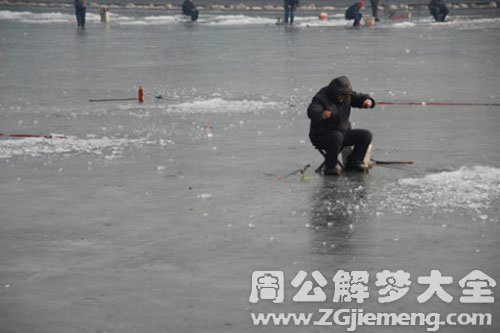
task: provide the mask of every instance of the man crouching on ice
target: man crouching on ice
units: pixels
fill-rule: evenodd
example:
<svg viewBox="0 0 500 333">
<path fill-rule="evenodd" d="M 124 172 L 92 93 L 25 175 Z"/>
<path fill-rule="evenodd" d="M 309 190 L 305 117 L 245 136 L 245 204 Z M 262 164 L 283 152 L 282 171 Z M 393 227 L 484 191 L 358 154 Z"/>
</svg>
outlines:
<svg viewBox="0 0 500 333">
<path fill-rule="evenodd" d="M 311 120 L 309 137 L 312 143 L 317 149 L 321 149 L 326 151 L 326 155 L 324 175 L 338 175 L 339 172 L 336 167 L 337 161 L 337 157 L 342 148 L 346 146 L 354 146 L 354 149 L 347 159 L 345 170 L 364 171 L 366 167 L 363 162 L 364 157 L 372 139 L 372 134 L 369 130 L 361 129 L 351 129 L 351 124 L 349 120 L 351 107 L 364 108 L 373 108 L 376 101 L 367 94 L 357 93 L 353 91 L 349 79 L 345 76 L 341 76 L 332 80 L 328 86 L 322 88 L 313 98 L 307 110 L 308 116 Z"/>
</svg>

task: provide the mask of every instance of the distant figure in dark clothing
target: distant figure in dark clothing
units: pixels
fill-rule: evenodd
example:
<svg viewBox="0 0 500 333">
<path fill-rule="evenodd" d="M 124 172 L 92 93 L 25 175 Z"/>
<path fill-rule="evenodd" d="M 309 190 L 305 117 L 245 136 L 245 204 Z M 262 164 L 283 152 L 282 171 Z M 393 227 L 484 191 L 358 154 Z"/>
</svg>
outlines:
<svg viewBox="0 0 500 333">
<path fill-rule="evenodd" d="M 376 22 L 378 22 L 380 21 L 378 17 L 378 6 L 379 0 L 370 0 L 372 12 L 372 16 L 374 17 Z"/>
<path fill-rule="evenodd" d="M 352 5 L 346 10 L 345 17 L 346 20 L 354 20 L 353 27 L 359 27 L 361 26 L 360 22 L 363 15 L 359 12 L 366 7 L 363 1 L 360 2 L 357 2 Z"/>
<path fill-rule="evenodd" d="M 437 22 L 444 22 L 446 18 L 446 17 L 449 13 L 449 10 L 445 3 L 441 0 L 431 0 L 429 4 L 429 8 L 432 15 Z"/>
<path fill-rule="evenodd" d="M 299 6 L 299 0 L 284 0 L 284 23 L 286 24 L 291 23 L 289 24 L 293 25 L 295 12 Z"/>
<path fill-rule="evenodd" d="M 84 29 L 85 27 L 86 8 L 88 4 L 88 0 L 74 0 L 75 9 L 75 13 L 77 21 L 78 28 L 80 28 Z"/>
<path fill-rule="evenodd" d="M 349 79 L 345 76 L 341 76 L 332 80 L 329 85 L 320 89 L 313 98 L 307 110 L 307 114 L 311 121 L 309 136 L 312 143 L 317 149 L 321 149 L 326 151 L 326 155 L 324 175 L 338 175 L 339 172 L 336 167 L 338 155 L 344 146 L 354 146 L 354 149 L 347 159 L 345 170 L 364 171 L 367 167 L 362 163 L 372 139 L 372 134 L 369 130 L 361 129 L 352 129 L 349 119 L 351 110 L 351 107 L 362 108 L 373 108 L 376 101 L 367 94 L 358 93 L 353 91 Z"/>
<path fill-rule="evenodd" d="M 191 18 L 191 21 L 195 22 L 198 18 L 199 12 L 194 4 L 192 0 L 185 0 L 182 5 L 182 13 L 187 16 Z"/>
</svg>

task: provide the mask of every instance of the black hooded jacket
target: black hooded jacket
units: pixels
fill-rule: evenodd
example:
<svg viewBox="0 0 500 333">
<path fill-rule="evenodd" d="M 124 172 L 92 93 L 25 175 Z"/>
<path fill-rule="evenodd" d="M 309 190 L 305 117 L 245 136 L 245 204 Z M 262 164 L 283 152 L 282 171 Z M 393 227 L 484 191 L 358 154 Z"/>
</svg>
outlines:
<svg viewBox="0 0 500 333">
<path fill-rule="evenodd" d="M 197 8 L 196 7 L 192 1 L 185 0 L 182 5 L 182 12 L 184 15 L 191 16 L 193 11 Z"/>
<path fill-rule="evenodd" d="M 444 21 L 446 16 L 449 14 L 449 10 L 447 6 L 443 1 L 444 0 L 431 0 L 428 7 L 429 7 L 431 13 L 437 21 Z"/>
<path fill-rule="evenodd" d="M 360 2 L 357 2 L 355 3 L 349 7 L 348 8 L 345 13 L 345 19 L 349 20 L 354 19 L 355 19 L 357 15 L 358 15 L 361 8 L 362 7 Z"/>
<path fill-rule="evenodd" d="M 328 86 L 322 88 L 313 98 L 308 108 L 307 112 L 308 116 L 311 120 L 309 136 L 312 138 L 333 130 L 339 131 L 343 132 L 351 128 L 351 124 L 349 120 L 351 107 L 362 108 L 365 100 L 369 98 L 372 102 L 372 108 L 375 107 L 375 100 L 367 94 L 357 93 L 353 91 L 349 79 L 345 76 L 341 76 L 332 80 Z M 332 116 L 327 119 L 322 119 L 322 113 L 327 110 L 332 112 Z M 337 102 L 337 97 L 342 94 L 347 95 L 344 101 L 341 103 Z"/>
</svg>

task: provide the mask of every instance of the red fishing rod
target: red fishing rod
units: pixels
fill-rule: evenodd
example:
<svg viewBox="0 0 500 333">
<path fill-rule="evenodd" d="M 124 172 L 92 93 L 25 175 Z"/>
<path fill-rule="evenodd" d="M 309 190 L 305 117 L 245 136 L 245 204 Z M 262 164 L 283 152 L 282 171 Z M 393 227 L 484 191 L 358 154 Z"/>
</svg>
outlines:
<svg viewBox="0 0 500 333">
<path fill-rule="evenodd" d="M 426 101 L 420 102 L 395 102 L 381 101 L 376 103 L 378 104 L 376 105 L 395 106 L 405 105 L 414 106 L 500 106 L 500 103 L 476 103 L 454 102 L 424 102 Z"/>
<path fill-rule="evenodd" d="M 54 134 L 49 134 L 45 135 L 41 134 L 42 135 L 34 134 L 17 134 L 19 133 L 12 134 L 8 134 L 0 133 L 0 138 L 16 138 L 20 139 L 27 138 L 36 138 L 55 139 L 64 139 L 68 138 L 64 135 Z"/>
</svg>

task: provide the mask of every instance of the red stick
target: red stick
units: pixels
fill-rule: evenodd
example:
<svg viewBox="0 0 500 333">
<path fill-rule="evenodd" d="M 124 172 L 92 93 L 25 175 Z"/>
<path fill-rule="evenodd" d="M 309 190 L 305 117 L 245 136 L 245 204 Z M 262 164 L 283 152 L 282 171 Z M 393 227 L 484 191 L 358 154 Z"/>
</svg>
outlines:
<svg viewBox="0 0 500 333">
<path fill-rule="evenodd" d="M 89 102 L 101 102 L 118 101 L 125 101 L 134 100 L 138 100 L 138 98 L 110 98 L 108 99 L 89 99 Z"/>
<path fill-rule="evenodd" d="M 382 102 L 377 102 L 377 105 L 385 105 L 389 106 L 400 105 L 404 105 L 425 106 L 500 106 L 500 103 L 472 103 L 450 102 L 394 102 L 380 101 Z"/>
<path fill-rule="evenodd" d="M 37 138 L 56 139 L 65 139 L 66 137 L 67 136 L 59 135 L 45 135 L 25 134 L 4 134 L 0 133 L 0 137 L 20 138 Z"/>
</svg>

